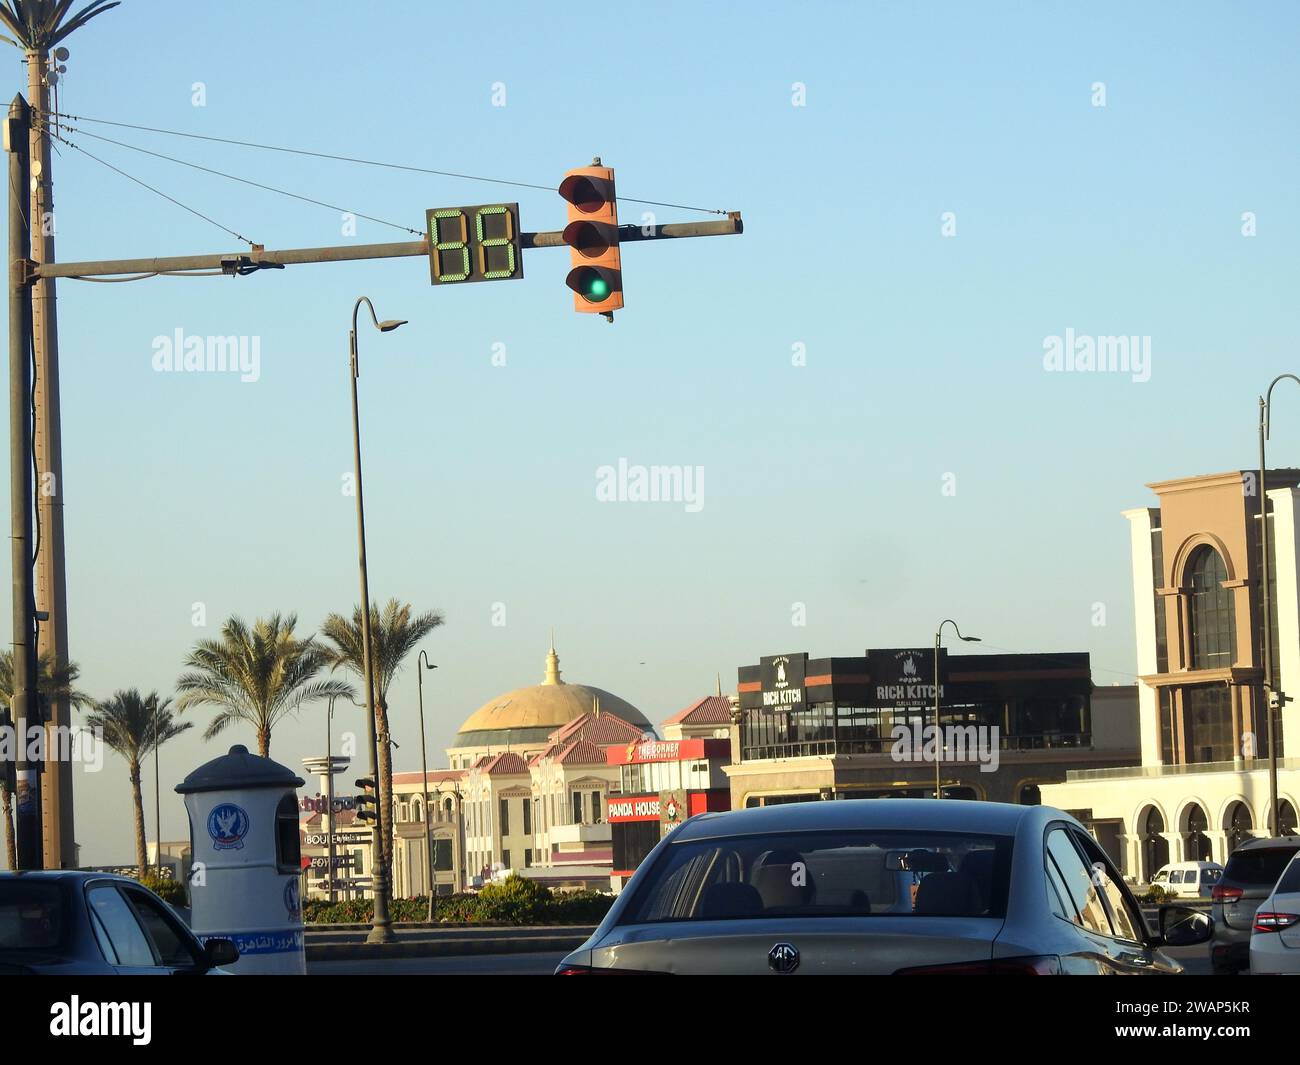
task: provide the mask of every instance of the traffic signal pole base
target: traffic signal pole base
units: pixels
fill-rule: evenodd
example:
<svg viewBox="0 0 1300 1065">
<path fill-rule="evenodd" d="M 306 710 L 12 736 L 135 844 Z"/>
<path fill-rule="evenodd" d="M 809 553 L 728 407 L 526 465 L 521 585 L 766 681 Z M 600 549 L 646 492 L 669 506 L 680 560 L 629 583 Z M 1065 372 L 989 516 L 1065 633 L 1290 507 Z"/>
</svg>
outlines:
<svg viewBox="0 0 1300 1065">
<path fill-rule="evenodd" d="M 365 941 L 368 944 L 388 944 L 396 941 L 395 935 L 389 923 L 375 924 L 372 928 Z"/>
</svg>

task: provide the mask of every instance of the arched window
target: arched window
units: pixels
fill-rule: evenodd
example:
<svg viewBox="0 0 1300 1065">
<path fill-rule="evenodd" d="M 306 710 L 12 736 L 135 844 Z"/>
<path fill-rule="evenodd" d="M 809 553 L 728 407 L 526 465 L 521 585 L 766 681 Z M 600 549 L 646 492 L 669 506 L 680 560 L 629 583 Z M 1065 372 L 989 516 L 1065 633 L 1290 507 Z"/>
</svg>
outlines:
<svg viewBox="0 0 1300 1065">
<path fill-rule="evenodd" d="M 1243 802 L 1237 802 L 1230 808 L 1225 817 L 1225 823 L 1224 827 L 1227 833 L 1228 852 L 1232 853 L 1245 841 L 1253 837 L 1253 820 L 1249 809 Z"/>
<path fill-rule="evenodd" d="M 1169 844 L 1163 835 L 1165 827 L 1163 818 L 1155 807 L 1149 807 L 1145 819 L 1141 822 L 1142 832 L 1142 847 L 1144 867 L 1143 880 L 1148 883 L 1158 870 L 1169 862 Z"/>
<path fill-rule="evenodd" d="M 1235 659 L 1235 623 L 1232 591 L 1222 586 L 1228 578 L 1222 558 L 1211 546 L 1203 545 L 1193 551 L 1187 570 L 1187 582 L 1190 587 L 1190 629 L 1189 638 L 1191 667 L 1195 669 L 1211 669 L 1231 666 Z"/>
</svg>

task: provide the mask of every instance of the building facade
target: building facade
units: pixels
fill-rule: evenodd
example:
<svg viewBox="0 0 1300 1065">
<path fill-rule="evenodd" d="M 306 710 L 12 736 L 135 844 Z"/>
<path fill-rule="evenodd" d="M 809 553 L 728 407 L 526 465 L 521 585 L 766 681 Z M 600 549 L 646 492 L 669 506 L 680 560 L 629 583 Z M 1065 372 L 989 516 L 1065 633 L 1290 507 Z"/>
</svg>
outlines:
<svg viewBox="0 0 1300 1065">
<path fill-rule="evenodd" d="M 934 733 L 934 653 L 932 649 L 871 650 L 861 657 L 811 658 L 804 652 L 769 657 L 739 669 L 739 699 L 732 764 L 727 767 L 733 808 L 815 799 L 897 796 L 926 797 L 936 794 L 935 751 L 941 750 L 941 783 L 943 796 L 1036 804 L 1043 786 L 1064 779 L 1068 768 L 1132 765 L 1140 761 L 1135 688 L 1093 689 L 1087 653 L 962 655 L 940 654 L 941 731 Z"/>
<path fill-rule="evenodd" d="M 1044 790 L 1044 801 L 1071 810 L 1122 839 L 1125 875 L 1145 883 L 1163 863 L 1184 860 L 1223 860 L 1245 838 L 1270 834 L 1271 800 L 1267 769 L 1269 723 L 1263 693 L 1263 612 L 1259 493 L 1256 471 L 1233 471 L 1150 484 L 1160 505 L 1123 512 L 1129 523 L 1137 647 L 1142 764 L 1135 768 L 1070 772 L 1065 782 Z M 1274 689 L 1300 692 L 1300 470 L 1283 469 L 1267 472 Z M 1288 702 L 1272 719 L 1279 760 L 1279 831 L 1294 834 L 1300 787 L 1300 758 L 1285 756 L 1300 749 L 1300 705 Z"/>
</svg>

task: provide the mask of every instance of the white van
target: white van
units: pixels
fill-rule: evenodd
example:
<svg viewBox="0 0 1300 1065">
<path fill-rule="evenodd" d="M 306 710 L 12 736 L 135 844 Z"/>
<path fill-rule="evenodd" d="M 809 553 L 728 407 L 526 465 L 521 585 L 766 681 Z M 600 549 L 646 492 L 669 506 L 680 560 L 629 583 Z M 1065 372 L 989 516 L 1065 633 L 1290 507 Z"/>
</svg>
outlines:
<svg viewBox="0 0 1300 1065">
<path fill-rule="evenodd" d="M 1154 876 L 1150 886 L 1162 888 L 1169 897 L 1210 899 L 1214 887 L 1223 875 L 1223 867 L 1217 863 L 1197 861 L 1188 861 L 1164 865 Z"/>
</svg>

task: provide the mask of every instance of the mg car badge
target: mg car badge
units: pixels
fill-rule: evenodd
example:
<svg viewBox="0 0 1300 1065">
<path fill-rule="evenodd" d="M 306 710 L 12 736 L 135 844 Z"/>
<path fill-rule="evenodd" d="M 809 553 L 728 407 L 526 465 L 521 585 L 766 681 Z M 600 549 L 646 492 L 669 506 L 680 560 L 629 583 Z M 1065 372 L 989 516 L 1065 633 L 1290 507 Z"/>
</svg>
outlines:
<svg viewBox="0 0 1300 1065">
<path fill-rule="evenodd" d="M 768 959 L 769 967 L 775 972 L 784 974 L 793 972 L 799 965 L 800 957 L 798 949 L 790 943 L 782 942 L 773 946 L 769 952 Z"/>
<path fill-rule="evenodd" d="M 213 842 L 214 849 L 219 851 L 242 849 L 244 839 L 249 829 L 249 818 L 245 810 L 232 803 L 222 803 L 212 809 L 207 820 L 207 830 Z"/>
</svg>

